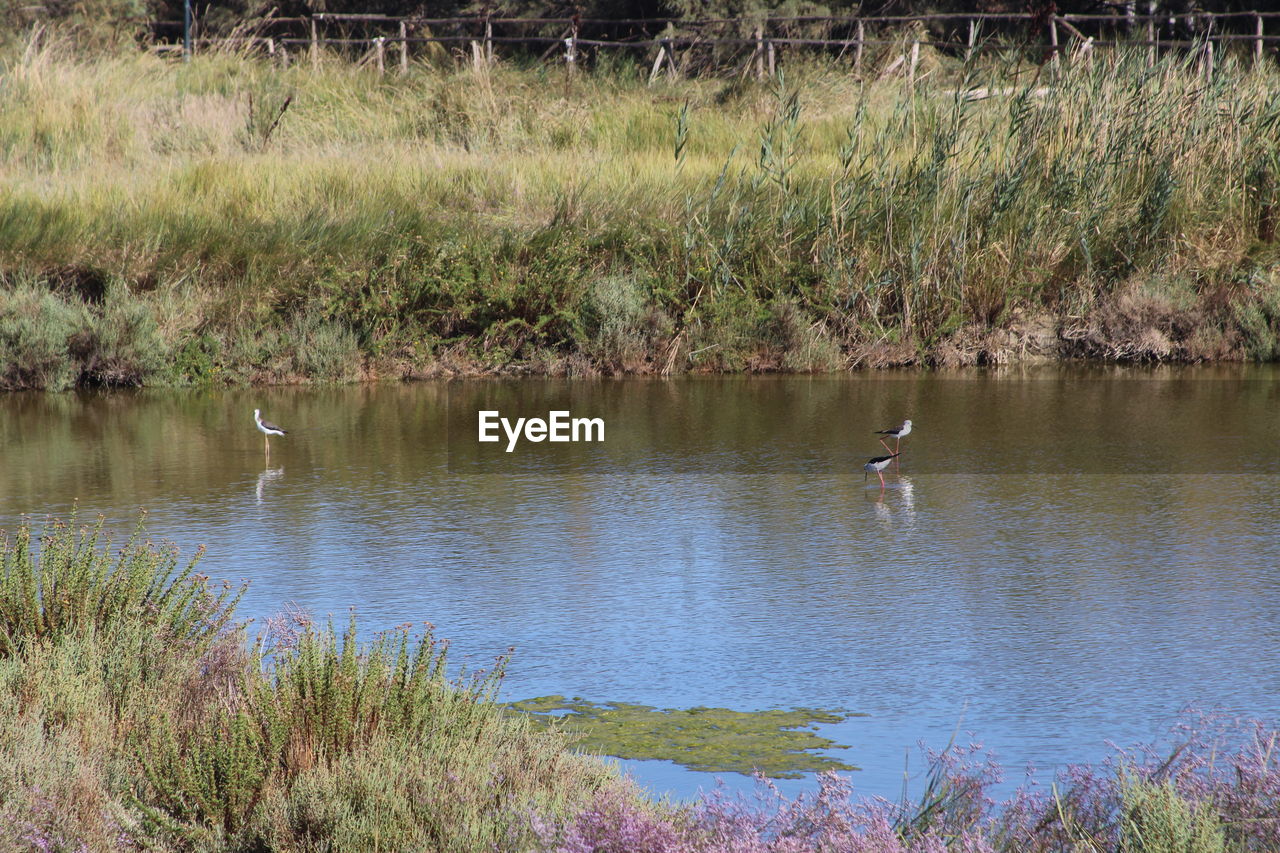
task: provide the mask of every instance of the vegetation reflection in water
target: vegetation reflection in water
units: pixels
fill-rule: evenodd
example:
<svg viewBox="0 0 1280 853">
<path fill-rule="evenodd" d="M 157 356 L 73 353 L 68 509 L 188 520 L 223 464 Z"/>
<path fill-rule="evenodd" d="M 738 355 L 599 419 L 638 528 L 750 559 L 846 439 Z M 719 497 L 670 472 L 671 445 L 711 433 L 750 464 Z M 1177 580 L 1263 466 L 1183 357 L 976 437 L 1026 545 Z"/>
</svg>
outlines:
<svg viewBox="0 0 1280 853">
<path fill-rule="evenodd" d="M 722 708 L 660 709 L 645 705 L 616 702 L 600 703 L 554 695 L 511 703 L 511 707 L 532 717 L 540 726 L 561 728 L 575 737 L 575 745 L 583 751 L 634 760 L 669 760 L 695 771 L 752 773 L 757 771 L 774 778 L 798 778 L 807 772 L 859 769 L 820 752 L 847 747 L 815 733 L 818 724 L 835 724 L 861 714 L 810 708 L 784 710 L 738 711 Z"/>
</svg>

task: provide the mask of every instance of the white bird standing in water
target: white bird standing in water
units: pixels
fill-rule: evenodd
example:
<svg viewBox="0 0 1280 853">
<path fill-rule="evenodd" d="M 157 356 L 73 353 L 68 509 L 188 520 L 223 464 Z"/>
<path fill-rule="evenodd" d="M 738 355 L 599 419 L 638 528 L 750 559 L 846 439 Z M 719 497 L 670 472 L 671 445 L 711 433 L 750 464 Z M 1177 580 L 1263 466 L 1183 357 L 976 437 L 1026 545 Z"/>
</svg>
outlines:
<svg viewBox="0 0 1280 853">
<path fill-rule="evenodd" d="M 864 466 L 864 483 L 868 473 L 875 472 L 879 476 L 882 492 L 885 487 L 885 482 L 882 471 L 900 454 L 895 452 L 889 455 L 870 458 Z"/>
<path fill-rule="evenodd" d="M 894 456 L 900 449 L 900 440 L 912 431 L 912 421 L 908 419 L 899 426 L 884 430 L 876 431 L 876 435 L 884 435 L 894 437 L 895 441 Z M 889 449 L 882 438 L 880 441 L 887 451 Z"/>
<path fill-rule="evenodd" d="M 260 409 L 254 409 L 254 418 L 256 426 L 264 435 L 266 454 L 269 457 L 270 450 L 269 439 L 271 435 L 283 436 L 287 434 L 286 430 L 270 422 L 263 419 L 260 414 Z"/>
</svg>

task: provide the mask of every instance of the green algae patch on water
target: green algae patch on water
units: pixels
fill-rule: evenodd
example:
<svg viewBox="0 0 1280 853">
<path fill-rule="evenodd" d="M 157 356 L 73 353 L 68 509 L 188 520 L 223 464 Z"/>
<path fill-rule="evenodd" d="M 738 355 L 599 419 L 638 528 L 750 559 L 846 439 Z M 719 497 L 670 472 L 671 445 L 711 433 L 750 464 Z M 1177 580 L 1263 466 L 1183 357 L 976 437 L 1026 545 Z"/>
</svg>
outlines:
<svg viewBox="0 0 1280 853">
<path fill-rule="evenodd" d="M 511 703 L 510 708 L 528 714 L 538 725 L 558 728 L 574 737 L 574 746 L 583 751 L 632 760 L 669 760 L 695 771 L 752 773 L 757 770 L 772 778 L 797 778 L 806 773 L 828 770 L 854 770 L 858 768 L 822 754 L 824 750 L 848 748 L 815 733 L 818 724 L 834 724 L 862 714 L 807 708 L 743 712 L 720 708 L 662 709 L 631 703 L 596 703 L 577 698 L 547 696 Z"/>
</svg>

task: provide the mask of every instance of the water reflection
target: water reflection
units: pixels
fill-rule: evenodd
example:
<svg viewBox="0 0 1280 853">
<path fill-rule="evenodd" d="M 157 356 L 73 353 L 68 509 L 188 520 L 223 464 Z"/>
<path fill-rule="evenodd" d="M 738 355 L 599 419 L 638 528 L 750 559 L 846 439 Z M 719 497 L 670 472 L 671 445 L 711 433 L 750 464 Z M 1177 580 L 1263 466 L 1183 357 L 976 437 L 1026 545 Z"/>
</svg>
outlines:
<svg viewBox="0 0 1280 853">
<path fill-rule="evenodd" d="M 915 485 L 911 478 L 902 475 L 887 483 L 885 488 L 880 490 L 868 489 L 868 499 L 872 502 L 877 520 L 882 523 L 886 530 L 897 527 L 913 530 L 915 523 Z"/>
<path fill-rule="evenodd" d="M 1242 367 L 1231 371 L 1078 371 L 616 381 L 451 383 L 328 389 L 0 397 L 0 528 L 21 513 L 65 515 L 78 498 L 83 518 L 101 510 L 123 534 L 145 506 L 150 530 L 188 550 L 207 543 L 206 573 L 252 582 L 242 615 L 265 617 L 292 600 L 321 619 L 356 608 L 366 630 L 429 619 L 479 666 L 514 643 L 518 648 L 503 690 L 511 699 L 554 693 L 667 707 L 839 707 L 873 714 L 850 721 L 836 738 L 852 745 L 860 791 L 896 796 L 903 752 L 921 738 L 945 745 L 967 700 L 966 725 L 999 750 L 1007 766 L 1094 758 L 1108 737 L 1127 744 L 1153 736 L 1185 703 L 1226 703 L 1242 713 L 1280 714 L 1280 453 L 1280 371 Z M 607 420 L 607 443 L 575 448 L 545 444 L 481 459 L 467 448 L 481 404 L 516 414 L 542 414 L 555 407 Z M 862 477 L 872 432 L 907 412 L 930 428 L 910 435 L 884 489 Z M 259 406 L 298 431 L 276 442 L 270 466 L 246 413 Z"/>
<path fill-rule="evenodd" d="M 268 483 L 274 482 L 283 478 L 284 474 L 284 467 L 268 468 L 257 477 L 255 491 L 256 500 L 259 505 L 263 504 L 264 495 L 264 491 Z"/>
<path fill-rule="evenodd" d="M 903 513 L 910 519 L 914 519 L 915 506 L 914 483 L 910 478 L 904 476 L 899 479 L 899 492 L 901 496 L 901 505 Z"/>
</svg>

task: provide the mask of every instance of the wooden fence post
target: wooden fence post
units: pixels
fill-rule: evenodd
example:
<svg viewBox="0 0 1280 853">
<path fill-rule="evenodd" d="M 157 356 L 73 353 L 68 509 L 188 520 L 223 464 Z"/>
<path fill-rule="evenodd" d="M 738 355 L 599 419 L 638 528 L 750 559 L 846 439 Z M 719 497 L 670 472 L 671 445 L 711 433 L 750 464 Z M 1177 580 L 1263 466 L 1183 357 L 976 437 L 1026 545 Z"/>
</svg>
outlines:
<svg viewBox="0 0 1280 853">
<path fill-rule="evenodd" d="M 773 41 L 769 40 L 767 43 L 767 55 L 768 74 L 771 79 L 776 76 L 776 50 Z"/>
<path fill-rule="evenodd" d="M 660 72 L 665 55 L 665 42 L 659 44 L 659 50 L 652 67 L 651 73 L 649 77 L 649 85 L 652 85 Z"/>
<path fill-rule="evenodd" d="M 405 20 L 400 20 L 399 25 L 400 70 L 403 75 L 408 72 L 408 26 Z"/>
<path fill-rule="evenodd" d="M 313 15 L 310 19 L 310 46 L 309 50 L 313 68 L 318 67 L 319 61 L 319 46 L 317 20 Z"/>
<path fill-rule="evenodd" d="M 764 68 L 764 55 L 763 32 L 762 27 L 757 27 L 754 33 L 755 44 L 754 53 L 755 75 L 758 80 L 763 79 L 765 75 Z"/>
<path fill-rule="evenodd" d="M 1078 52 L 1078 56 L 1083 58 L 1090 68 L 1093 64 L 1093 49 L 1094 37 L 1090 36 L 1086 40 L 1080 47 Z"/>
<path fill-rule="evenodd" d="M 1050 60 L 1054 67 L 1059 66 L 1059 42 L 1056 21 L 1056 16 L 1051 15 L 1049 22 L 1049 34 L 1052 54 Z"/>
<path fill-rule="evenodd" d="M 864 47 L 865 35 L 865 31 L 864 22 L 860 19 L 857 23 L 857 44 L 854 63 L 855 69 L 860 72 L 861 68 Z"/>
<path fill-rule="evenodd" d="M 912 43 L 911 55 L 908 79 L 910 87 L 914 88 L 919 57 L 920 47 L 920 42 L 917 40 Z"/>
<path fill-rule="evenodd" d="M 493 39 L 493 35 L 491 19 L 486 16 L 485 25 L 485 37 L 484 46 L 486 62 L 492 65 L 494 60 Z"/>
<path fill-rule="evenodd" d="M 576 24 L 571 29 L 570 36 L 564 40 L 566 47 L 566 51 L 565 58 L 570 71 L 576 70 L 577 50 L 577 38 L 578 30 Z"/>
<path fill-rule="evenodd" d="M 1156 29 L 1155 24 L 1156 4 L 1156 0 L 1150 0 L 1147 10 L 1148 14 L 1147 21 L 1147 41 L 1149 42 L 1147 62 L 1148 67 L 1154 66 L 1157 56 Z"/>
<path fill-rule="evenodd" d="M 1261 14 L 1255 14 L 1255 18 L 1256 38 L 1254 46 L 1254 56 L 1255 64 L 1260 63 L 1263 57 L 1264 43 L 1264 20 Z"/>
<path fill-rule="evenodd" d="M 386 40 L 384 36 L 380 36 L 375 39 L 375 46 L 377 66 L 380 74 L 385 74 L 385 44 Z"/>
</svg>

